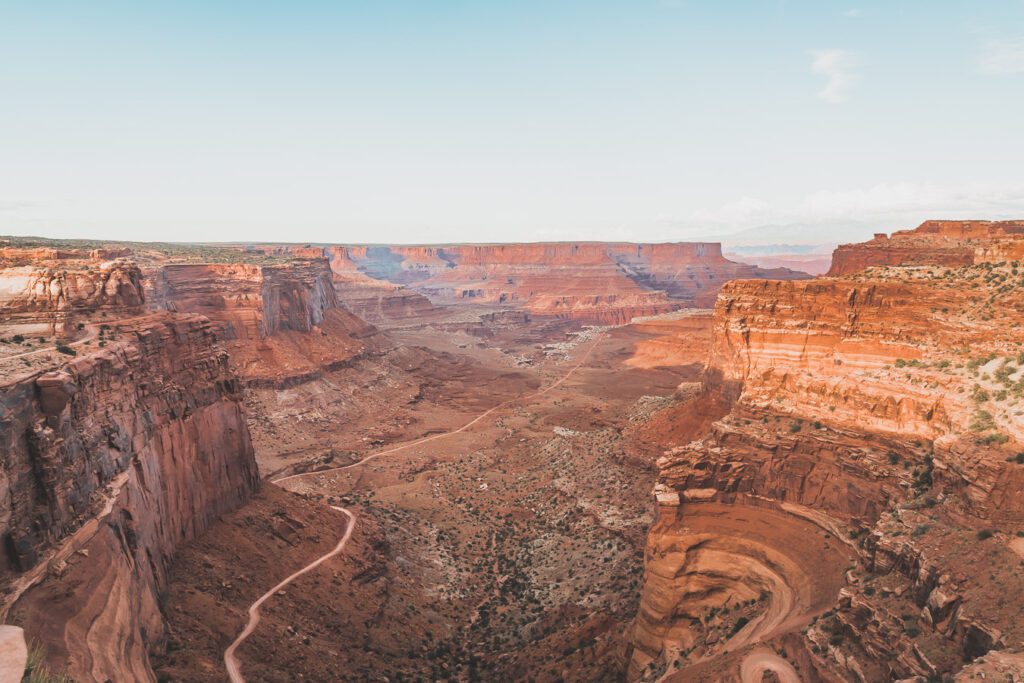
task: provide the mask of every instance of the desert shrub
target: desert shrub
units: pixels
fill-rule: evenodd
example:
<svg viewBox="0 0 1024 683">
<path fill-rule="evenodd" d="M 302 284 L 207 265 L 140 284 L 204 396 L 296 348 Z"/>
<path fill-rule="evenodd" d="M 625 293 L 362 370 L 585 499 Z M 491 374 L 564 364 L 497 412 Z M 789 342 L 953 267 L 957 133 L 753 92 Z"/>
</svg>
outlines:
<svg viewBox="0 0 1024 683">
<path fill-rule="evenodd" d="M 65 344 L 60 343 L 56 345 L 56 350 L 60 353 L 71 356 L 76 356 L 77 352 L 71 347 Z"/>
<path fill-rule="evenodd" d="M 741 616 L 733 627 L 731 631 L 731 635 L 736 633 L 746 625 L 750 620 L 745 616 Z"/>
<path fill-rule="evenodd" d="M 974 432 L 982 432 L 993 428 L 995 425 L 993 416 L 987 411 L 979 409 L 975 411 L 969 429 Z"/>
<path fill-rule="evenodd" d="M 976 535 L 978 540 L 986 540 L 991 538 L 994 534 L 994 530 L 990 529 L 983 529 L 978 531 Z"/>
<path fill-rule="evenodd" d="M 74 683 L 70 677 L 63 673 L 52 672 L 45 664 L 46 654 L 45 649 L 38 642 L 34 642 L 29 645 L 25 671 L 21 683 Z"/>
</svg>

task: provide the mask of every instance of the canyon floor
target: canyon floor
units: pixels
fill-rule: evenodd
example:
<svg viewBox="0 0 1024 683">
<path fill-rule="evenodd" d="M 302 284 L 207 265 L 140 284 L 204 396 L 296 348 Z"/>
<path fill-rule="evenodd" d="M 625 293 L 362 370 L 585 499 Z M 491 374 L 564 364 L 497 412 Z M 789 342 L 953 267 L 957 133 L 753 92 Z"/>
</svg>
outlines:
<svg viewBox="0 0 1024 683">
<path fill-rule="evenodd" d="M 416 247 L 22 245 L 1 250 L 0 345 L 0 518 L 5 524 L 0 566 L 0 620 L 43 648 L 36 659 L 79 680 L 198 681 L 720 681 L 724 683 L 1024 680 L 1024 572 L 1024 299 L 1024 223 L 929 221 L 916 228 L 837 249 L 829 275 L 811 280 L 789 271 L 771 273 L 722 259 L 718 245 L 553 244 Z"/>
<path fill-rule="evenodd" d="M 484 323 L 455 311 L 452 321 L 389 332 L 400 346 L 356 367 L 341 369 L 298 389 L 266 390 L 253 403 L 253 433 L 261 468 L 273 479 L 309 470 L 328 469 L 274 483 L 265 480 L 254 502 L 214 525 L 200 540 L 184 548 L 171 568 L 169 652 L 155 664 L 161 680 L 224 680 L 223 650 L 241 629 L 250 603 L 283 577 L 329 551 L 346 530 L 347 518 L 329 506 L 343 506 L 356 516 L 355 528 L 347 548 L 266 601 L 260 625 L 238 650 L 238 657 L 247 680 L 275 681 L 308 680 L 622 680 L 626 629 L 634 615 L 643 566 L 643 541 L 653 518 L 654 460 L 663 448 L 650 431 L 635 428 L 676 401 L 677 387 L 699 380 L 701 352 L 664 365 L 634 361 L 660 334 L 655 324 L 586 329 L 575 323 Z M 337 469 L 377 451 L 384 455 L 356 468 Z M 707 314 L 694 324 L 709 326 Z"/>
</svg>

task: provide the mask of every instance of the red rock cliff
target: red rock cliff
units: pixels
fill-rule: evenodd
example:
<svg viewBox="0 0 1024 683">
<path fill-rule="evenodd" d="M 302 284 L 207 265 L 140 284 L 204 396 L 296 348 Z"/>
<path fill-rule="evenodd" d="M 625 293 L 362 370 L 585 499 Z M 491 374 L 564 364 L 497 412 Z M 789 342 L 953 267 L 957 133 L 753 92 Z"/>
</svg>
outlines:
<svg viewBox="0 0 1024 683">
<path fill-rule="evenodd" d="M 1024 436 L 1017 403 L 1024 394 L 1024 365 L 1019 330 L 1024 321 L 1024 262 L 973 259 L 969 264 L 902 266 L 809 281 L 733 281 L 722 288 L 715 306 L 712 346 L 700 401 L 718 400 L 720 420 L 659 460 L 659 515 L 649 537 L 640 609 L 634 626 L 630 674 L 635 679 L 679 659 L 679 681 L 705 676 L 733 681 L 741 659 L 728 654 L 748 644 L 805 628 L 795 659 L 805 680 L 878 680 L 950 674 L 993 648 L 1024 644 L 1024 631 L 999 599 L 1009 585 L 1024 589 L 1015 568 L 1020 560 L 1006 545 L 1024 521 L 1024 469 L 1015 464 Z M 927 228 L 927 235 L 971 235 L 973 255 L 1015 245 L 1017 224 L 991 229 L 941 223 Z M 975 558 L 983 551 L 992 569 L 988 578 L 974 576 Z M 824 532 L 828 543 L 815 549 L 799 546 Z M 1005 532 L 1004 541 L 985 546 L 985 538 Z"/>
<path fill-rule="evenodd" d="M 717 243 L 642 244 L 615 243 L 534 243 L 528 244 L 365 247 L 347 249 L 346 258 L 367 276 L 411 286 L 440 302 L 469 302 L 516 305 L 538 315 L 594 319 L 600 322 L 623 322 L 634 316 L 659 313 L 686 306 L 709 306 L 722 283 L 736 277 L 807 277 L 784 269 L 769 273 L 757 268 L 725 260 Z"/>
<path fill-rule="evenodd" d="M 0 255 L 0 317 L 28 334 L 61 332 L 77 316 L 86 316 L 98 313 L 121 315 L 140 312 L 145 301 L 141 271 L 135 263 L 127 259 L 102 260 L 73 252 L 59 252 L 55 250 L 34 250 L 4 249 Z"/>
<path fill-rule="evenodd" d="M 171 317 L 163 314 L 137 324 L 104 349 L 0 389 L 0 434 L 4 473 L 0 481 L 0 528 L 5 538 L 2 566 L 6 592 L 2 611 L 8 620 L 25 626 L 28 636 L 47 644 L 49 659 L 77 680 L 155 680 L 148 663 L 148 649 L 163 646 L 164 628 L 159 602 L 171 556 L 180 544 L 196 536 L 220 515 L 243 504 L 257 485 L 256 465 L 240 400 L 240 384 L 230 371 L 214 325 L 203 317 Z"/>
<path fill-rule="evenodd" d="M 932 220 L 922 223 L 917 229 L 894 232 L 890 237 L 880 232 L 873 240 L 864 243 L 840 245 L 835 251 L 828 275 L 844 275 L 858 272 L 873 266 L 934 265 L 957 267 L 983 262 L 991 262 L 1024 258 L 1024 221 L 949 221 Z"/>
<path fill-rule="evenodd" d="M 280 384 L 293 383 L 313 376 L 324 368 L 348 362 L 361 353 L 376 330 L 342 306 L 338 301 L 329 264 L 318 247 L 314 258 L 290 257 L 273 264 L 227 263 L 201 264 L 169 264 L 156 267 L 147 274 L 156 303 L 170 311 L 200 313 L 225 325 L 232 365 L 245 381 Z"/>
</svg>

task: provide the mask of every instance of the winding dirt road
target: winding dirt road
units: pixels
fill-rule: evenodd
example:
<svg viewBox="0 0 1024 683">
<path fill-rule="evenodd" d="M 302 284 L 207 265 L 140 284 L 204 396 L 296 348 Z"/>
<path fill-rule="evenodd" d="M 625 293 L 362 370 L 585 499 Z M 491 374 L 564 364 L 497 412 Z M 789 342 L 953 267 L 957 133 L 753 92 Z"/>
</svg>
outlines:
<svg viewBox="0 0 1024 683">
<path fill-rule="evenodd" d="M 307 477 L 356 468 L 382 456 L 405 450 L 435 440 L 462 433 L 500 409 L 507 407 L 515 403 L 543 396 L 563 384 L 586 362 L 604 335 L 597 334 L 589 348 L 571 368 L 556 381 L 544 389 L 504 401 L 490 408 L 457 429 L 423 438 L 369 455 L 355 463 L 338 467 L 295 474 L 275 479 L 271 483 L 276 484 Z M 260 607 L 271 597 L 296 579 L 314 569 L 327 560 L 341 553 L 355 529 L 356 515 L 345 508 L 330 506 L 348 516 L 349 521 L 344 534 L 334 549 L 290 575 L 258 598 L 248 609 L 249 618 L 244 629 L 224 652 L 224 663 L 231 683 L 245 683 L 236 653 L 240 645 L 254 632 L 260 621 Z"/>
<path fill-rule="evenodd" d="M 763 675 L 766 671 L 773 671 L 782 683 L 801 683 L 801 679 L 795 669 L 789 662 L 768 649 L 759 648 L 750 652 L 742 661 L 740 675 L 743 683 L 762 683 Z"/>
<path fill-rule="evenodd" d="M 355 528 L 356 518 L 354 514 L 345 508 L 330 506 L 335 510 L 340 511 L 348 517 L 348 523 L 345 532 L 333 550 L 317 559 L 284 579 L 257 599 L 248 609 L 249 618 L 244 629 L 226 650 L 224 654 L 224 661 L 230 680 L 234 683 L 244 682 L 235 652 L 240 645 L 253 632 L 260 622 L 260 606 L 276 593 L 284 588 L 296 579 L 314 569 L 327 560 L 343 551 Z"/>
</svg>

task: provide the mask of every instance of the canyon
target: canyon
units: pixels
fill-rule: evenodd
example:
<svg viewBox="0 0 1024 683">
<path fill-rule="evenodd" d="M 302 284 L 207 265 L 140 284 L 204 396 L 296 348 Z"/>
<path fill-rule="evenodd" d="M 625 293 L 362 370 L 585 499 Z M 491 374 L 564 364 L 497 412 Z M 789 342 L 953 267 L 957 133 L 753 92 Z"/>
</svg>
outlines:
<svg viewBox="0 0 1024 683">
<path fill-rule="evenodd" d="M 826 276 L 727 260 L 717 243 L 560 243 L 428 246 L 103 243 L 0 239 L 0 434 L 5 459 L 0 474 L 0 618 L 21 630 L 40 671 L 97 681 L 484 680 L 576 681 L 841 681 L 1020 680 L 1024 673 L 1021 566 L 1024 561 L 1024 221 L 927 221 L 920 227 L 837 248 Z"/>
</svg>

